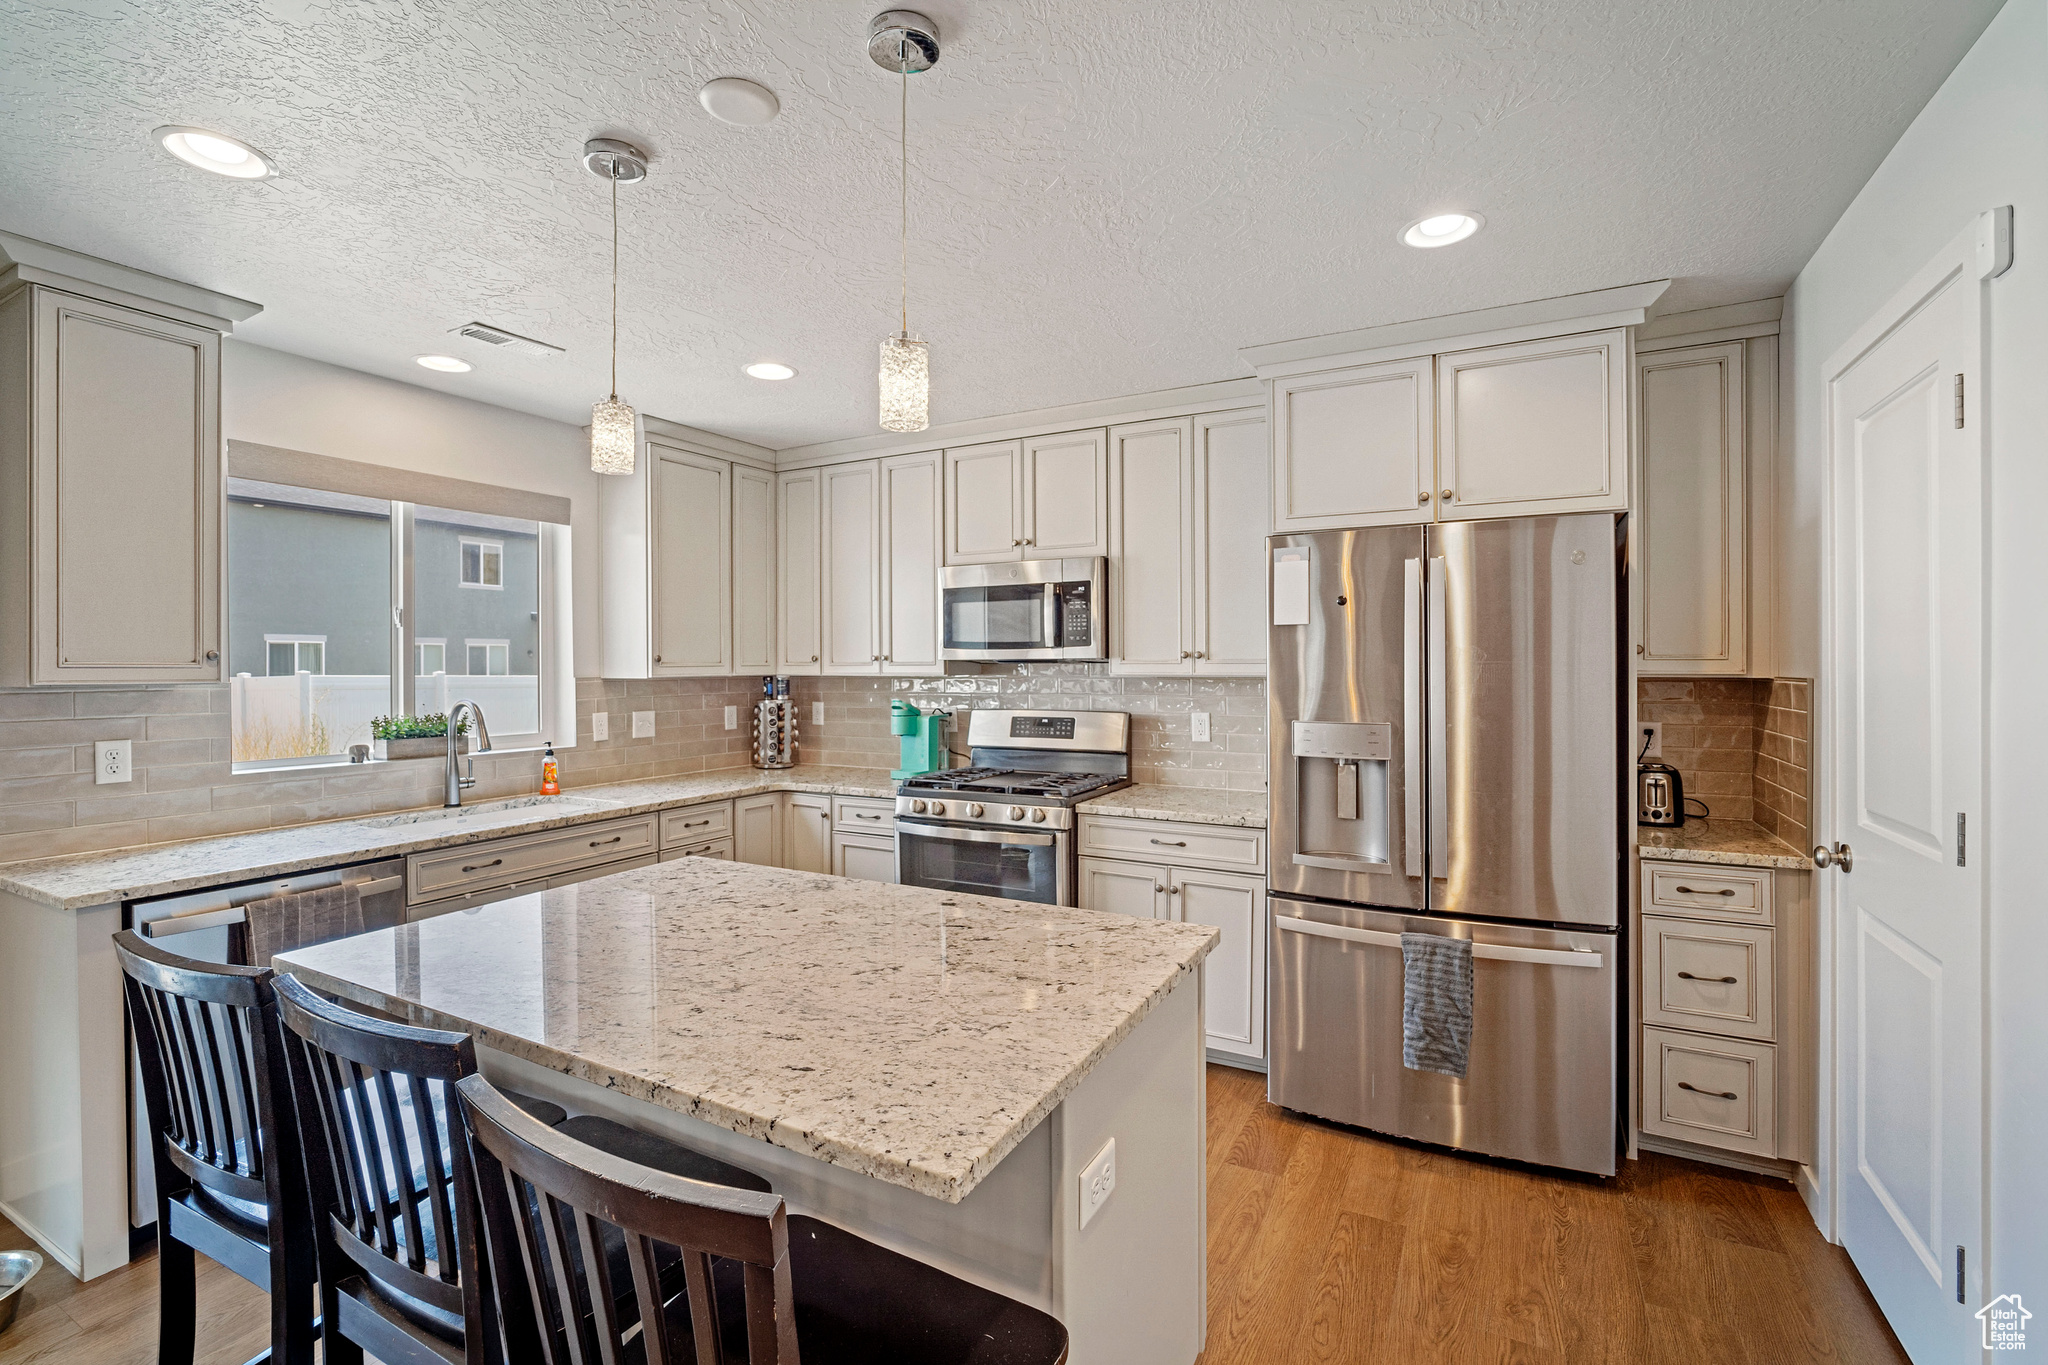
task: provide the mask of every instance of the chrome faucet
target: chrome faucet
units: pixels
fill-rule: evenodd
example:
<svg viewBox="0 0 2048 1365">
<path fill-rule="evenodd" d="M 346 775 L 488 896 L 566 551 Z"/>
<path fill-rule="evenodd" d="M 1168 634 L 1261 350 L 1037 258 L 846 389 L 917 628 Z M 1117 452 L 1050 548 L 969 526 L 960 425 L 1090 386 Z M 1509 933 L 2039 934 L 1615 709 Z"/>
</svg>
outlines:
<svg viewBox="0 0 2048 1365">
<path fill-rule="evenodd" d="M 463 698 L 450 705 L 446 719 L 446 785 L 444 807 L 460 808 L 462 790 L 475 785 L 474 754 L 491 751 L 491 744 L 484 714 L 479 704 Z M 465 708 L 474 724 L 479 741 L 469 760 L 469 776 L 465 778 L 459 775 L 457 763 L 458 719 Z"/>
</svg>

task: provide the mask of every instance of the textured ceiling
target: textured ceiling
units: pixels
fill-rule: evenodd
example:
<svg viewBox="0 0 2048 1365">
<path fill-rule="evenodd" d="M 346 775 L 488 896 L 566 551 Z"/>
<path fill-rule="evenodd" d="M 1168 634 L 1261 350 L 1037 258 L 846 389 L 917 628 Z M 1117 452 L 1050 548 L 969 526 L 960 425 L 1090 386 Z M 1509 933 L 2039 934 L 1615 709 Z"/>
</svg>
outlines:
<svg viewBox="0 0 2048 1365">
<path fill-rule="evenodd" d="M 1364 5 L 1272 0 L 930 0 L 947 46 L 938 68 L 911 81 L 913 326 L 933 344 L 934 421 L 950 421 L 1240 376 L 1237 347 L 1670 276 L 1669 310 L 1779 292 L 1997 8 L 1997 0 L 1397 0 Z M 0 227 L 265 303 L 247 340 L 577 423 L 606 388 L 607 191 L 576 164 L 586 136 L 628 136 L 655 155 L 650 180 L 623 191 L 622 395 L 647 412 L 778 447 L 874 432 L 876 342 L 896 327 L 896 81 L 865 58 L 864 24 L 881 0 L 150 0 L 0 1 Z M 146 136 L 159 123 L 191 123 L 238 135 L 277 159 L 279 179 L 232 182 L 172 162 Z M 700 83 L 743 74 L 778 91 L 783 115 L 763 129 L 716 124 L 694 102 Z M 1407 220 L 1452 207 L 1483 212 L 1487 230 L 1459 247 L 1420 253 L 1394 241 Z M 445 334 L 473 317 L 568 348 L 544 363 L 501 355 Z M 432 349 L 467 355 L 473 374 L 430 376 L 409 358 Z M 767 385 L 739 373 L 756 358 L 794 364 L 797 380 Z"/>
</svg>

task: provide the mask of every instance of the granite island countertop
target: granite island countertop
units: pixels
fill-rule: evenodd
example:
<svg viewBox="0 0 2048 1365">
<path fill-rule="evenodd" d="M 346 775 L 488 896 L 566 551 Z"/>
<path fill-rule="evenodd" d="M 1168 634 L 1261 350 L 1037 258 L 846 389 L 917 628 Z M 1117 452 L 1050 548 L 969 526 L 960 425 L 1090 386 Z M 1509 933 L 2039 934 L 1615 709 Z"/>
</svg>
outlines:
<svg viewBox="0 0 2048 1365">
<path fill-rule="evenodd" d="M 1209 927 L 687 858 L 279 955 L 278 964 L 316 987 L 429 1026 L 469 1031 L 483 1046 L 771 1143 L 957 1204 L 1174 988 L 1189 981 L 1221 936 Z"/>
<path fill-rule="evenodd" d="M 1149 819 L 1264 829 L 1268 822 L 1268 793 L 1162 784 L 1140 783 L 1098 798 L 1081 802 L 1076 808 L 1078 814 Z"/>
<path fill-rule="evenodd" d="M 241 834 L 0 864 L 0 889 L 55 908 L 76 909 L 468 843 L 712 801 L 778 791 L 883 798 L 892 797 L 895 784 L 884 769 L 802 765 L 777 771 L 745 768 L 573 788 L 558 797 L 529 796 L 482 800 L 450 813 L 437 806 L 377 816 L 277 828 Z"/>
<path fill-rule="evenodd" d="M 1676 828 L 1638 826 L 1637 847 L 1639 858 L 1646 860 L 1777 868 L 1791 870 L 1811 868 L 1811 857 L 1777 838 L 1759 826 L 1745 820 L 1690 820 Z"/>
</svg>

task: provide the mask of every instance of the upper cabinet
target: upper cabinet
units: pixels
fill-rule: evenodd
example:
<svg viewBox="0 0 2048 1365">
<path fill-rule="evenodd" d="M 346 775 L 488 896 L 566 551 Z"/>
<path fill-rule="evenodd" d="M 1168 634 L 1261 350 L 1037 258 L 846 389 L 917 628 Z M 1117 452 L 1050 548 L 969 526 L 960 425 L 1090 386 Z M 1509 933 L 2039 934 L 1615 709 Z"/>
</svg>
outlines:
<svg viewBox="0 0 2048 1365">
<path fill-rule="evenodd" d="M 1282 533 L 1435 521 L 1625 509 L 1629 506 L 1628 337 L 1625 327 L 1288 375 L 1268 379 L 1273 437 L 1271 465 L 1272 527 Z"/>
<path fill-rule="evenodd" d="M 897 674 L 934 674 L 941 673 L 938 582 L 942 553 L 942 455 L 932 452 L 879 460 L 882 544 L 878 560 L 881 576 L 878 593 L 882 614 L 882 672 Z"/>
<path fill-rule="evenodd" d="M 1109 430 L 1110 616 L 1112 670 L 1136 674 L 1260 675 L 1265 668 L 1264 529 L 1267 519 L 1267 443 L 1264 411 L 1251 409 L 1119 426 Z"/>
<path fill-rule="evenodd" d="M 878 462 L 870 460 L 824 468 L 822 491 L 823 522 L 822 561 L 824 567 L 822 672 L 829 674 L 880 672 L 881 651 L 878 600 L 880 527 Z"/>
<path fill-rule="evenodd" d="M 0 484 L 8 491 L 0 501 L 0 686 L 215 682 L 224 678 L 222 513 L 224 493 L 220 415 L 220 340 L 231 322 L 168 304 L 162 314 L 92 296 L 93 286 L 52 287 L 61 277 L 28 264 L 38 251 L 65 258 L 70 254 L 8 237 L 0 271 Z M 196 300 L 220 298 L 187 288 Z"/>
<path fill-rule="evenodd" d="M 1443 520 L 1621 510 L 1628 508 L 1628 340 L 1625 328 L 1438 355 L 1437 518 Z"/>
<path fill-rule="evenodd" d="M 598 481 L 603 575 L 604 675 L 610 677 L 721 676 L 769 668 L 774 625 L 773 473 L 664 435 L 645 437 L 633 474 Z"/>
<path fill-rule="evenodd" d="M 813 468 L 776 475 L 778 570 L 776 580 L 778 662 L 774 673 L 799 675 L 820 673 L 822 662 L 822 470 Z"/>
<path fill-rule="evenodd" d="M 1106 491 L 1107 453 L 1105 433 L 1099 428 L 1077 432 L 948 449 L 945 453 L 944 527 L 946 564 L 962 564 L 1105 555 L 1109 539 Z"/>
<path fill-rule="evenodd" d="M 942 457 L 937 451 L 788 472 L 780 476 L 782 545 L 779 584 L 782 673 L 931 674 L 941 671 L 938 650 L 938 573 L 942 543 Z"/>
</svg>

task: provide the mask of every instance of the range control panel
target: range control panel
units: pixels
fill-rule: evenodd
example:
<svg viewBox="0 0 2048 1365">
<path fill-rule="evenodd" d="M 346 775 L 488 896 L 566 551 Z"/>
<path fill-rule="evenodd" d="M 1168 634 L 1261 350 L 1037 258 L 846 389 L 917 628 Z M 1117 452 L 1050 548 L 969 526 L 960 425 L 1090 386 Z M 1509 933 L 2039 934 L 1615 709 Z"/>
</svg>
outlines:
<svg viewBox="0 0 2048 1365">
<path fill-rule="evenodd" d="M 1071 716 L 1045 716 L 1013 715 L 1009 733 L 1012 738 L 1074 739 L 1075 735 L 1075 719 Z"/>
</svg>

